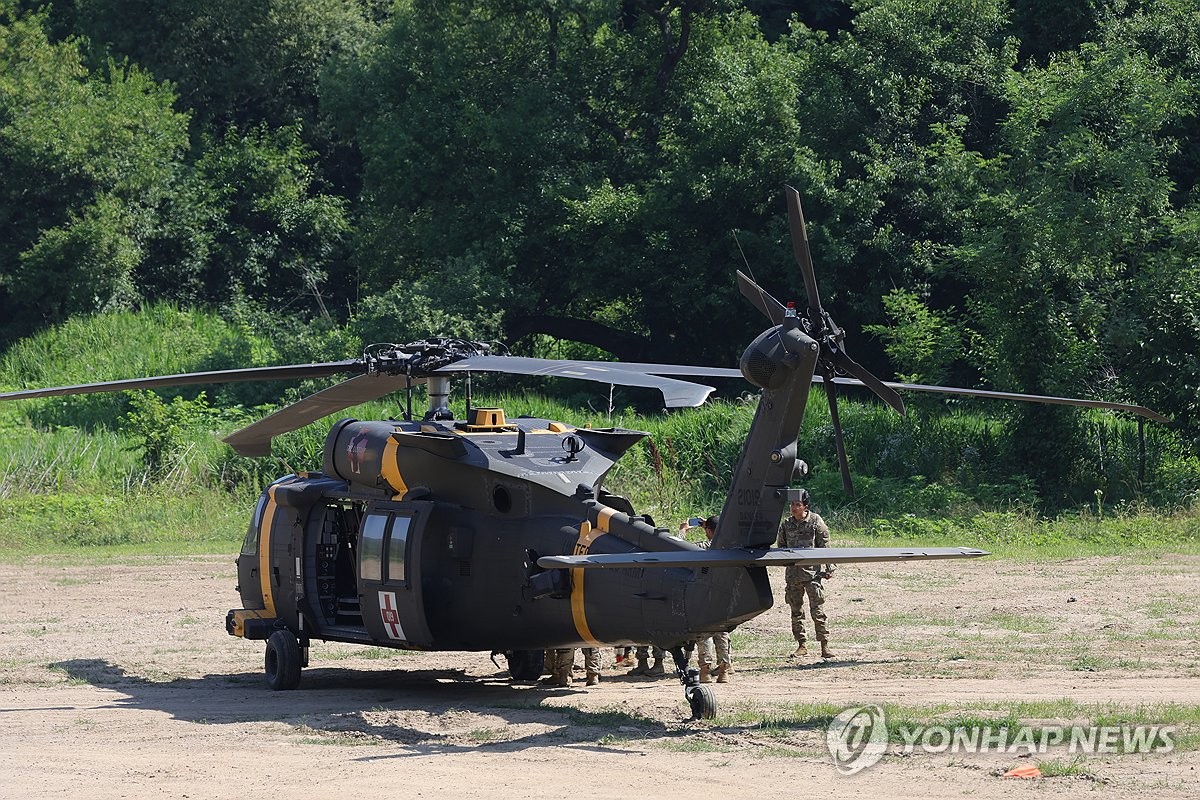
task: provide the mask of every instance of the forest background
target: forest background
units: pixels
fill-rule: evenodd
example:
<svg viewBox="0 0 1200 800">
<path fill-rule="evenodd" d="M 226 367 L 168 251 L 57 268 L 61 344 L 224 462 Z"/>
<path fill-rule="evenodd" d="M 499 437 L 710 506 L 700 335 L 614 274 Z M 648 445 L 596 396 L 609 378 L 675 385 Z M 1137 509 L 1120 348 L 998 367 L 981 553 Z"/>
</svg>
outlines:
<svg viewBox="0 0 1200 800">
<path fill-rule="evenodd" d="M 810 403 L 801 446 L 823 504 L 872 535 L 932 538 L 966 532 L 982 541 L 1118 536 L 1196 542 L 1200 515 L 1200 2 L 1071 0 L 690 1 L 422 0 L 76 0 L 0 4 L 0 389 L 357 356 L 365 344 L 442 335 L 500 341 L 531 355 L 731 365 L 764 322 L 737 294 L 732 271 L 745 268 L 783 300 L 799 292 L 780 186 L 793 184 L 803 197 L 822 296 L 868 369 L 899 380 L 1142 403 L 1172 418 L 1169 427 L 1105 413 L 910 396 L 910 417 L 894 417 L 864 397 L 843 413 L 859 498 L 842 495 L 823 401 Z M 238 527 L 213 495 L 257 490 L 280 469 L 317 467 L 323 432 L 306 429 L 280 441 L 277 459 L 243 460 L 211 439 L 313 386 L 239 385 L 183 392 L 6 404 L 0 411 L 0 488 L 9 543 L 37 526 L 39 542 L 121 543 L 152 539 L 167 527 L 226 539 Z M 521 412 L 652 431 L 612 479 L 663 520 L 716 509 L 753 409 L 744 384 L 719 387 L 728 400 L 699 411 L 656 416 L 650 396 L 542 386 L 553 398 L 506 397 L 515 385 L 498 378 L 477 388 Z M 382 406 L 354 412 L 380 418 L 396 411 Z"/>
</svg>

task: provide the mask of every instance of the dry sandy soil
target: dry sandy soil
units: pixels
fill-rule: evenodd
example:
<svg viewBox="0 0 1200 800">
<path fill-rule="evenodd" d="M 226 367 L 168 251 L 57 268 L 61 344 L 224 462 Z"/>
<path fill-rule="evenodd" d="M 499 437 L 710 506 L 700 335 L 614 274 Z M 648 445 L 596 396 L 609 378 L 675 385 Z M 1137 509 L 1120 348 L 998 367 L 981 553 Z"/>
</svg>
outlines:
<svg viewBox="0 0 1200 800">
<path fill-rule="evenodd" d="M 827 588 L 838 659 L 790 663 L 787 607 L 778 606 L 734 633 L 737 673 L 728 685 L 715 685 L 721 714 L 713 722 L 690 722 L 680 686 L 672 679 L 633 678 L 611 668 L 611 650 L 600 687 L 551 690 L 511 684 L 485 653 L 405 653 L 316 642 L 299 691 L 273 693 L 262 684 L 262 644 L 228 637 L 222 625 L 226 610 L 237 605 L 232 555 L 86 566 L 42 559 L 0 569 L 0 798 L 88 797 L 256 798 L 261 797 L 550 797 L 627 793 L 632 797 L 723 796 L 984 797 L 1200 798 L 1200 754 L 1194 751 L 1200 698 L 1200 556 L 1098 557 L 1041 564 L 1005 560 L 843 568 Z M 893 703 L 932 725 L 969 707 L 984 716 L 1039 700 L 1079 712 L 1067 699 L 1100 713 L 1139 711 L 1143 723 L 1182 709 L 1193 740 L 1186 750 L 1156 755 L 1093 755 L 1070 763 L 1069 775 L 1026 780 L 998 777 L 998 771 L 1051 756 L 892 754 L 852 778 L 838 775 L 824 746 L 824 729 L 832 712 L 861 703 Z"/>
</svg>

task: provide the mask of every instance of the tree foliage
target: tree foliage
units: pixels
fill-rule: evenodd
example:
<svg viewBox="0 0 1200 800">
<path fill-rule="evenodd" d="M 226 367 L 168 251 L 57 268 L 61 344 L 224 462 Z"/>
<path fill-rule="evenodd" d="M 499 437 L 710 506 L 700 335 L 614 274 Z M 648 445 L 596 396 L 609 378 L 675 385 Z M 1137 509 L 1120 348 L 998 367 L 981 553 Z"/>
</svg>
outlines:
<svg viewBox="0 0 1200 800">
<path fill-rule="evenodd" d="M 923 380 L 1139 402 L 1166 413 L 1193 436 L 1200 434 L 1199 116 L 1200 4 L 1193 0 L 1034 3 L 993 0 L 437 0 L 280 0 L 251 4 L 75 0 L 37 11 L 38 3 L 0 0 L 0 221 L 0 340 L 9 341 L 68 315 L 161 299 L 223 307 L 285 337 L 305 330 L 314 353 L 353 350 L 367 340 L 465 334 L 542 347 L 548 336 L 629 359 L 729 363 L 761 323 L 744 306 L 730 277 L 744 259 L 762 285 L 787 299 L 799 293 L 779 187 L 790 182 L 803 196 L 824 299 L 853 337 L 856 358 L 886 376 L 890 366 Z M 1079 473 L 1080 416 L 1071 412 L 1027 408 L 1011 412 L 1024 470 L 1051 499 Z"/>
</svg>

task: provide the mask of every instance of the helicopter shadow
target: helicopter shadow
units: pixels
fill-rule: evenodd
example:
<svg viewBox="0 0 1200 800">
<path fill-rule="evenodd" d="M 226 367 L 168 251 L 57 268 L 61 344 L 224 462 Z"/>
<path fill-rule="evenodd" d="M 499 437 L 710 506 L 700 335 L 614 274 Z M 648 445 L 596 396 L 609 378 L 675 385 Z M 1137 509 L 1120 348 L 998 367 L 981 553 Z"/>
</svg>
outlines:
<svg viewBox="0 0 1200 800">
<path fill-rule="evenodd" d="M 306 668 L 299 690 L 278 692 L 267 689 L 259 672 L 216 674 L 159 682 L 134 674 L 103 658 L 65 660 L 51 665 L 73 680 L 120 694 L 110 703 L 113 708 L 160 711 L 175 719 L 202 725 L 272 722 L 290 726 L 296 733 L 336 743 L 400 746 L 401 751 L 358 759 L 371 760 L 487 750 L 501 752 L 567 746 L 572 748 L 633 755 L 629 749 L 604 743 L 609 737 L 647 739 L 687 737 L 686 726 L 670 725 L 620 709 L 584 710 L 569 704 L 546 704 L 547 699 L 569 697 L 579 690 L 542 688 L 531 684 L 512 684 L 504 672 L 482 678 L 458 669 L 361 671 L 332 668 Z M 447 732 L 440 720 L 453 719 L 467 711 L 482 715 L 466 724 L 479 726 L 459 733 Z M 431 731 L 413 723 L 431 719 Z"/>
</svg>

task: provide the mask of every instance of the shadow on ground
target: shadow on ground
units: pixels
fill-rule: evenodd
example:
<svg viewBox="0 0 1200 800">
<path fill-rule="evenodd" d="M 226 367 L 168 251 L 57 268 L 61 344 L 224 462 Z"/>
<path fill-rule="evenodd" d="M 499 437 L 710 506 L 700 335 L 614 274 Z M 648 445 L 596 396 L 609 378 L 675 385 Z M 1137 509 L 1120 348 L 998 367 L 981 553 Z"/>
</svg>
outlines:
<svg viewBox="0 0 1200 800">
<path fill-rule="evenodd" d="M 549 689 L 531 684 L 512 684 L 504 671 L 488 677 L 469 676 L 462 670 L 396 670 L 364 671 L 328 668 L 306 668 L 299 690 L 274 693 L 265 686 L 261 673 L 214 674 L 159 683 L 128 672 L 121 666 L 103 659 L 72 659 L 49 665 L 74 680 L 114 692 L 112 707 L 161 711 L 186 722 L 209 725 L 267 722 L 290 726 L 296 734 L 328 739 L 320 743 L 399 745 L 404 750 L 370 758 L 395 758 L 438 753 L 466 752 L 487 748 L 503 752 L 562 746 L 635 754 L 621 742 L 684 739 L 700 734 L 741 735 L 756 726 L 715 727 L 682 719 L 666 723 L 616 707 L 588 710 L 546 700 L 569 697 L 579 689 Z M 464 713 L 486 715 L 466 723 L 472 730 L 452 730 L 442 722 Z M 663 693 L 682 693 L 681 687 L 669 681 L 662 684 Z M 413 724 L 428 721 L 432 730 Z M 624 682 L 626 676 L 615 676 L 615 682 Z M 495 717 L 504 722 L 497 728 Z"/>
</svg>

